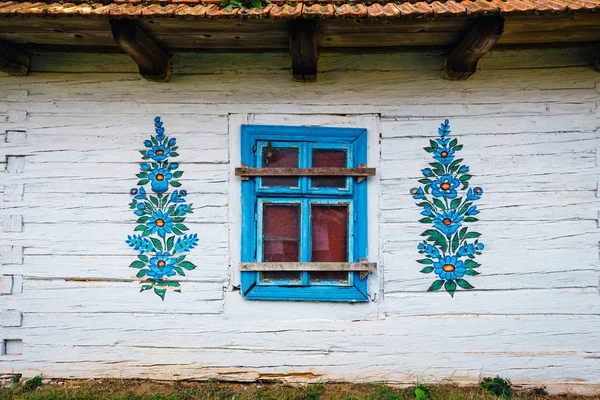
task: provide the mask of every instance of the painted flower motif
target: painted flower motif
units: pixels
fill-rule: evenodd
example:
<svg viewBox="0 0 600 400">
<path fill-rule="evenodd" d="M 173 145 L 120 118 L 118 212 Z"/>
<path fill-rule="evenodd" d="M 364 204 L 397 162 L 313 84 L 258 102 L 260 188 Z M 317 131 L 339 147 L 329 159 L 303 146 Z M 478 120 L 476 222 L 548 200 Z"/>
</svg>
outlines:
<svg viewBox="0 0 600 400">
<path fill-rule="evenodd" d="M 435 274 L 441 279 L 446 281 L 451 280 L 455 280 L 464 276 L 466 271 L 463 261 L 461 261 L 455 256 L 446 256 L 438 259 L 438 261 L 433 264 Z"/>
<path fill-rule="evenodd" d="M 475 245 L 471 243 L 472 244 L 467 244 L 460 247 L 459 248 L 457 252 L 457 255 L 463 257 L 476 254 L 476 247 Z"/>
<path fill-rule="evenodd" d="M 158 252 L 155 257 L 150 258 L 149 263 L 149 267 L 150 269 L 147 274 L 147 277 L 154 280 L 162 280 L 166 276 L 171 277 L 177 274 L 174 269 L 177 259 L 175 258 L 169 258 L 170 254 L 167 252 L 162 253 Z"/>
<path fill-rule="evenodd" d="M 421 171 L 423 175 L 423 176 L 427 177 L 431 177 L 435 175 L 434 174 L 430 167 L 425 169 L 422 169 Z"/>
<path fill-rule="evenodd" d="M 477 210 L 477 206 L 470 206 L 466 212 L 466 215 L 471 216 L 473 216 L 479 214 L 479 210 Z"/>
<path fill-rule="evenodd" d="M 162 168 L 155 168 L 148 174 L 148 178 L 151 182 L 151 186 L 152 190 L 158 193 L 165 192 L 168 188 L 169 184 L 169 180 L 173 177 L 172 173 L 168 169 Z"/>
<path fill-rule="evenodd" d="M 147 155 L 151 157 L 154 161 L 162 161 L 166 159 L 169 155 L 171 151 L 169 147 L 166 146 L 161 144 L 162 145 L 154 146 L 149 150 L 148 149 Z"/>
<path fill-rule="evenodd" d="M 434 227 L 443 233 L 448 236 L 453 235 L 461 226 L 460 222 L 465 218 L 457 211 L 451 210 L 453 211 L 443 211 L 437 214 L 433 221 Z"/>
<path fill-rule="evenodd" d="M 429 256 L 430 256 L 434 258 L 438 258 L 440 257 L 440 253 L 438 249 L 430 244 L 424 245 L 426 244 L 420 243 L 419 242 L 418 249 Z"/>
<path fill-rule="evenodd" d="M 425 196 L 425 194 L 422 188 L 412 188 L 410 191 L 411 196 L 412 194 L 413 199 L 423 199 Z"/>
<path fill-rule="evenodd" d="M 145 140 L 144 142 L 144 146 L 148 148 L 152 147 L 152 142 L 149 140 Z"/>
<path fill-rule="evenodd" d="M 476 187 L 474 188 L 470 188 L 467 193 L 467 200 L 471 201 L 475 201 L 480 199 L 483 193 L 483 189 L 480 187 Z"/>
<path fill-rule="evenodd" d="M 455 151 L 452 149 L 445 146 L 441 147 L 439 147 L 434 153 L 434 157 L 432 157 L 444 165 L 449 165 L 454 159 L 454 155 Z"/>
<path fill-rule="evenodd" d="M 187 212 L 187 206 L 185 205 L 179 205 L 177 209 L 177 214 L 180 215 L 185 215 Z"/>
<path fill-rule="evenodd" d="M 450 175 L 444 174 L 440 179 L 436 180 L 431 183 L 431 187 L 433 196 L 438 197 L 445 197 L 449 199 L 454 199 L 457 195 L 456 188 L 460 185 L 460 181 L 456 178 Z"/>
<path fill-rule="evenodd" d="M 186 200 L 182 198 L 185 196 L 181 196 L 181 192 L 177 190 L 176 190 L 171 194 L 170 199 L 170 201 L 174 203 L 184 203 L 185 201 Z M 182 191 L 184 191 L 183 189 Z"/>
<path fill-rule="evenodd" d="M 422 212 L 420 214 L 426 217 L 434 215 L 432 209 L 428 206 L 424 206 L 424 208 Z"/>
<path fill-rule="evenodd" d="M 159 236 L 163 236 L 168 233 L 172 233 L 173 222 L 172 218 L 165 212 L 161 210 L 156 210 L 158 211 L 153 212 L 151 216 L 147 221 L 146 224 L 151 230 L 151 234 L 158 234 Z"/>
<path fill-rule="evenodd" d="M 187 196 L 188 193 L 186 192 L 188 191 L 183 189 L 179 191 L 179 196 L 181 197 L 183 197 Z"/>
<path fill-rule="evenodd" d="M 130 195 L 134 196 L 138 194 L 139 192 L 138 188 L 131 188 L 130 191 Z"/>
<path fill-rule="evenodd" d="M 168 146 L 174 146 L 176 143 L 176 138 L 171 138 L 168 142 Z"/>
<path fill-rule="evenodd" d="M 461 166 L 458 171 L 458 173 L 463 174 L 469 172 L 470 169 L 469 166 Z"/>
</svg>

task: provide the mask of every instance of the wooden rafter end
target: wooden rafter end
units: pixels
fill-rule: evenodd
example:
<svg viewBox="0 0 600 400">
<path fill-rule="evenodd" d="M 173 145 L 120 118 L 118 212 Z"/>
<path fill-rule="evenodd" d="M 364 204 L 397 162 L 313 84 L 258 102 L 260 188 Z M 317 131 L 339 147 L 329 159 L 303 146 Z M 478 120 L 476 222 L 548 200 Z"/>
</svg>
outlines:
<svg viewBox="0 0 600 400">
<path fill-rule="evenodd" d="M 24 76 L 28 74 L 30 66 L 30 56 L 21 51 L 14 45 L 4 42 L 0 42 L 0 71 L 4 72 L 12 76 Z"/>
<path fill-rule="evenodd" d="M 171 60 L 167 53 L 132 20 L 111 20 L 111 26 L 114 39 L 117 45 L 138 64 L 140 74 L 145 78 L 152 81 L 161 82 L 166 82 L 170 80 L 171 74 Z"/>
<path fill-rule="evenodd" d="M 316 21 L 312 20 L 298 19 L 300 20 L 292 20 L 290 24 L 289 39 L 289 44 L 292 61 L 292 76 L 295 81 L 304 82 L 313 82 L 317 80 L 317 59 L 318 55 L 317 44 Z"/>
<path fill-rule="evenodd" d="M 491 16 L 487 17 L 478 18 L 475 23 L 466 35 L 458 44 L 445 60 L 444 69 L 444 78 L 450 80 L 465 80 L 476 72 L 477 63 L 498 41 L 503 31 L 504 25 L 504 21 L 503 17 Z"/>
</svg>

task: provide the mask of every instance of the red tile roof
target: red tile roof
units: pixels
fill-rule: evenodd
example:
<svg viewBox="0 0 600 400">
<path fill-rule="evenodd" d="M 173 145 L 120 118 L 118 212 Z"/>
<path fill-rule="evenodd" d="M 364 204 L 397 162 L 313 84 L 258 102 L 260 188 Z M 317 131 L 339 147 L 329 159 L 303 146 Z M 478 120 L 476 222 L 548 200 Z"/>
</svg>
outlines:
<svg viewBox="0 0 600 400">
<path fill-rule="evenodd" d="M 50 2 L 14 1 L 0 2 L 0 16 L 19 15 L 78 15 L 85 16 L 137 18 L 168 17 L 209 18 L 265 18 L 278 19 L 311 18 L 399 18 L 409 16 L 424 17 L 487 14 L 556 13 L 575 11 L 600 11 L 600 0 L 460 0 L 406 1 L 393 3 L 361 2 L 338 0 L 299 0 L 289 4 L 284 0 L 275 0 L 264 8 L 243 9 L 234 9 L 230 11 L 220 7 L 221 0 L 117 0 L 109 2 L 84 3 L 80 1 L 72 2 Z"/>
</svg>

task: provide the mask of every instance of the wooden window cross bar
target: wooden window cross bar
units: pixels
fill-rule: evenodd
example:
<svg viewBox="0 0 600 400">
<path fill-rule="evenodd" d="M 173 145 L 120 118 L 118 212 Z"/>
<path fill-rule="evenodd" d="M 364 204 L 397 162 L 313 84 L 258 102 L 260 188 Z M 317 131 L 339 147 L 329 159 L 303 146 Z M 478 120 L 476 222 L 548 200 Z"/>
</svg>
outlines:
<svg viewBox="0 0 600 400">
<path fill-rule="evenodd" d="M 278 176 L 317 176 L 321 177 L 326 176 L 354 176 L 358 177 L 358 183 L 370 176 L 375 176 L 376 172 L 376 168 L 367 168 L 365 164 L 361 164 L 356 168 L 331 167 L 311 168 L 250 168 L 246 166 L 235 169 L 235 175 L 240 176 L 242 180 L 247 180 L 251 177 Z"/>
</svg>

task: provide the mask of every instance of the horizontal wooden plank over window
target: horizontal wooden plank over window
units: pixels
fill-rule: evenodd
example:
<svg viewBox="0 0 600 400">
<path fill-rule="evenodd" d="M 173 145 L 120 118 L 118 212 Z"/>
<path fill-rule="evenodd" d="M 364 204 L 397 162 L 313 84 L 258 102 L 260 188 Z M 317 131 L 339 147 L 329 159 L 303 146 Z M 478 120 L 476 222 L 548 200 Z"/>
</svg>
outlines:
<svg viewBox="0 0 600 400">
<path fill-rule="evenodd" d="M 239 264 L 239 271 L 375 271 L 377 268 L 377 263 L 373 262 L 296 262 L 243 262 Z"/>
<path fill-rule="evenodd" d="M 235 175 L 243 177 L 283 176 L 351 176 L 362 177 L 375 176 L 376 172 L 376 168 L 368 168 L 364 167 L 354 168 L 330 167 L 314 168 L 254 168 L 242 167 L 235 169 Z"/>
</svg>

